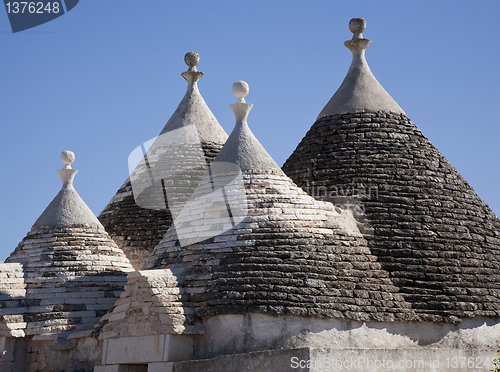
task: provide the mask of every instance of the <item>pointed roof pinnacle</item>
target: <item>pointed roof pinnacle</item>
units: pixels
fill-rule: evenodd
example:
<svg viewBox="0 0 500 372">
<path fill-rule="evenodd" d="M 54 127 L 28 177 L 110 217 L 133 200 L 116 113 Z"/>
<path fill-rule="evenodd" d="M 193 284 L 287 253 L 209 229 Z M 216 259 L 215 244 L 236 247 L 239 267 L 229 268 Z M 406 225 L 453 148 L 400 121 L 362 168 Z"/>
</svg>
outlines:
<svg viewBox="0 0 500 372">
<path fill-rule="evenodd" d="M 318 119 L 325 116 L 340 114 L 363 112 L 389 111 L 403 114 L 405 113 L 385 90 L 373 75 L 365 59 L 365 51 L 370 45 L 373 40 L 363 38 L 362 33 L 366 28 L 366 21 L 362 18 L 352 18 L 349 23 L 349 28 L 354 37 L 343 44 L 351 50 L 353 57 L 351 65 L 345 78 L 342 84 L 318 116 Z"/>
<path fill-rule="evenodd" d="M 75 159 L 74 153 L 70 151 L 63 151 L 60 157 L 63 164 L 63 169 L 58 169 L 57 171 L 62 180 L 63 186 L 61 190 L 33 225 L 32 229 L 45 228 L 63 228 L 80 227 L 87 228 L 104 229 L 101 224 L 73 187 L 73 180 L 78 170 L 70 168 Z"/>
<path fill-rule="evenodd" d="M 71 166 L 71 165 L 75 160 L 75 154 L 71 151 L 63 151 L 60 156 L 61 161 L 64 165 L 63 169 L 72 169 Z"/>
<path fill-rule="evenodd" d="M 249 92 L 249 87 L 247 83 L 243 81 L 236 81 L 233 85 L 233 94 L 238 98 L 236 103 L 230 105 L 236 119 L 235 127 L 222 149 L 214 161 L 215 166 L 221 162 L 237 164 L 242 172 L 247 172 L 282 173 L 281 169 L 267 152 L 254 135 L 248 126 L 247 119 L 249 113 L 253 106 L 252 104 L 246 103 L 245 98 Z"/>
<path fill-rule="evenodd" d="M 354 34 L 353 36 L 353 40 L 359 39 L 363 39 L 362 32 L 364 32 L 366 28 L 366 21 L 362 18 L 352 18 L 349 23 L 349 30 Z"/>
<path fill-rule="evenodd" d="M 196 129 L 195 133 L 197 138 L 188 138 L 188 142 L 214 143 L 223 144 L 226 140 L 228 136 L 215 117 L 205 102 L 199 91 L 197 83 L 205 73 L 197 70 L 196 66 L 198 65 L 200 58 L 199 54 L 195 52 L 189 52 L 185 55 L 184 60 L 189 69 L 181 74 L 184 79 L 188 82 L 188 87 L 185 95 L 175 111 L 164 127 L 160 134 L 161 135 L 174 130 L 186 128 L 193 124 Z"/>
<path fill-rule="evenodd" d="M 181 74 L 188 83 L 189 84 L 188 89 L 193 85 L 196 85 L 201 78 L 204 74 L 203 72 L 197 70 L 196 66 L 197 66 L 200 60 L 199 54 L 195 52 L 189 52 L 185 54 L 184 60 L 189 69 L 185 72 L 181 73 Z"/>
<path fill-rule="evenodd" d="M 245 98 L 248 95 L 249 91 L 249 85 L 245 81 L 239 80 L 234 83 L 232 89 L 234 95 L 238 98 L 237 103 L 246 103 Z"/>
</svg>

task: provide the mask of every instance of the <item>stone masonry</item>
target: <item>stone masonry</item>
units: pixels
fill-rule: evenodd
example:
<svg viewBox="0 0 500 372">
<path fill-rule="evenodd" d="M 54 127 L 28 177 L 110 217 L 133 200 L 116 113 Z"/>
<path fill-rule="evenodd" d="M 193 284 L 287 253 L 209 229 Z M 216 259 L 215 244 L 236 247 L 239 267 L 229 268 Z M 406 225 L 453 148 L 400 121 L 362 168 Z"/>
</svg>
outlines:
<svg viewBox="0 0 500 372">
<path fill-rule="evenodd" d="M 0 311 L 4 310 L 0 317 L 0 337 L 23 337 L 25 334 L 26 323 L 23 314 L 23 310 L 26 309 L 26 286 L 24 280 L 24 274 L 22 265 L 15 263 L 9 264 L 2 263 L 0 266 Z"/>
<path fill-rule="evenodd" d="M 170 269 L 161 270 L 147 270 L 131 272 L 128 276 L 128 282 L 119 300 L 115 304 L 115 308 L 101 319 L 100 339 L 168 334 L 195 334 L 201 332 L 193 324 L 194 309 L 187 304 L 185 291 L 177 281 L 177 277 L 173 275 Z"/>
<path fill-rule="evenodd" d="M 336 209 L 329 203 L 319 202 L 308 196 L 282 174 L 245 173 L 243 186 L 247 196 L 248 216 L 235 227 L 197 244 L 181 246 L 177 237 L 177 231 L 181 229 L 194 229 L 201 233 L 223 219 L 224 208 L 200 203 L 196 198 L 201 194 L 212 191 L 212 184 L 202 182 L 193 196 L 193 204 L 188 203 L 189 219 L 181 221 L 169 230 L 154 252 L 147 266 L 154 268 L 169 268 L 183 271 L 185 293 L 189 295 L 187 302 L 196 307 L 196 315 L 203 317 L 223 314 L 262 313 L 342 318 L 360 320 L 408 320 L 416 318 L 409 306 L 397 292 L 388 275 L 372 255 L 349 213 Z"/>
<path fill-rule="evenodd" d="M 27 324 L 24 330 L 26 335 L 38 335 L 74 331 L 92 330 L 94 326 L 104 314 L 113 307 L 126 283 L 126 275 L 132 268 L 123 253 L 109 237 L 106 232 L 86 229 L 67 228 L 54 230 L 32 230 L 6 261 L 10 263 L 15 262 L 23 265 L 25 289 L 26 293 L 19 301 L 25 306 L 0 309 L 0 313 L 5 316 L 10 312 L 22 312 L 23 322 Z"/>
<path fill-rule="evenodd" d="M 344 43 L 352 51 L 353 59 L 345 80 L 321 113 L 316 121 L 283 166 L 283 170 L 299 186 L 316 199 L 329 201 L 340 207 L 352 210 L 370 250 L 390 276 L 393 283 L 421 320 L 432 321 L 458 322 L 463 318 L 483 316 L 497 318 L 500 314 L 500 221 L 455 169 L 411 121 L 377 81 L 369 69 L 364 54 L 372 40 L 363 38 L 366 22 L 360 18 L 354 18 L 349 25 L 354 37 Z"/>
<path fill-rule="evenodd" d="M 382 112 L 367 113 L 337 115 L 320 118 L 313 126 L 283 167 L 286 173 L 309 194 L 320 200 L 328 200 L 339 206 L 353 209 L 370 248 L 406 300 L 425 321 L 457 321 L 462 317 L 485 316 L 500 316 L 500 221 L 467 183 L 412 122 L 405 115 Z"/>
<path fill-rule="evenodd" d="M 261 313 L 340 318 L 359 320 L 412 320 L 415 316 L 387 275 L 368 248 L 349 211 L 343 211 L 329 203 L 316 201 L 295 185 L 281 170 L 250 131 L 246 119 L 252 105 L 245 103 L 244 96 L 249 92 L 245 82 L 236 82 L 232 88 L 239 101 L 231 106 L 236 115 L 236 125 L 228 140 L 175 223 L 167 232 L 148 260 L 146 268 L 169 268 L 174 271 L 181 271 L 189 304 L 196 307 L 195 314 L 202 317 L 226 314 Z"/>
</svg>

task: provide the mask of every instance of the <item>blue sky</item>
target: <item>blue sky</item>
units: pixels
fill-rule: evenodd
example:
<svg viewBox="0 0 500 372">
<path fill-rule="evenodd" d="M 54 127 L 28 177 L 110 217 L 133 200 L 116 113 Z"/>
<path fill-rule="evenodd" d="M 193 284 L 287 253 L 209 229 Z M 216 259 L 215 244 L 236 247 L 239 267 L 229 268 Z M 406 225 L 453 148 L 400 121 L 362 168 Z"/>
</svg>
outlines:
<svg viewBox="0 0 500 372">
<path fill-rule="evenodd" d="M 228 106 L 236 100 L 231 91 L 232 82 L 245 79 L 251 87 L 247 102 L 255 104 L 248 119 L 251 129 L 280 166 L 295 148 L 343 80 L 350 64 L 351 54 L 342 44 L 352 36 L 347 25 L 352 17 L 364 17 L 368 23 L 363 36 L 374 41 L 367 51 L 367 60 L 374 75 L 413 121 L 455 167 L 496 213 L 500 215 L 500 171 L 499 161 L 500 117 L 498 113 L 500 90 L 499 49 L 497 45 L 500 32 L 496 23 L 500 10 L 500 1 L 389 1 L 236 1 L 82 0 L 71 12 L 51 22 L 13 35 L 5 11 L 0 10 L 0 48 L 2 52 L 0 75 L 0 120 L 3 139 L 0 154 L 4 161 L 0 203 L 0 261 L 12 252 L 59 190 L 61 183 L 55 170 L 62 167 L 59 156 L 62 150 L 75 151 L 76 189 L 97 216 L 128 176 L 127 156 L 136 147 L 159 133 L 185 94 L 186 84 L 180 73 L 187 69 L 182 58 L 187 51 L 196 51 L 202 56 L 198 69 L 206 73 L 199 83 L 201 94 L 225 130 L 230 134 L 235 118 Z"/>
</svg>

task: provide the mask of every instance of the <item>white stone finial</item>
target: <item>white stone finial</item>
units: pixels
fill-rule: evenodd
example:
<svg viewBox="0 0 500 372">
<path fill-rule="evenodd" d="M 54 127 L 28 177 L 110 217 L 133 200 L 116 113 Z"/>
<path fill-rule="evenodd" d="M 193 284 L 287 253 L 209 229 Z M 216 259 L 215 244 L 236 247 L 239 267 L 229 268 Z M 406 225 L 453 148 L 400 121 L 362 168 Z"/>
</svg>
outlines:
<svg viewBox="0 0 500 372">
<path fill-rule="evenodd" d="M 63 151 L 60 156 L 60 158 L 64 166 L 62 169 L 58 169 L 57 171 L 61 178 L 63 185 L 72 187 L 73 178 L 79 170 L 72 169 L 71 165 L 75 159 L 75 154 L 71 151 Z"/>
<path fill-rule="evenodd" d="M 200 60 L 200 57 L 198 53 L 194 52 L 189 52 L 185 54 L 184 60 L 185 62 L 189 67 L 188 71 L 197 71 L 196 65 L 197 66 Z"/>
<path fill-rule="evenodd" d="M 234 95 L 238 98 L 237 103 L 246 103 L 245 98 L 248 95 L 249 91 L 249 86 L 245 81 L 239 80 L 234 83 L 232 89 Z"/>
<path fill-rule="evenodd" d="M 247 117 L 253 105 L 246 103 L 245 98 L 249 92 L 249 85 L 244 81 L 240 80 L 235 82 L 232 87 L 233 94 L 238 98 L 237 103 L 229 105 L 233 111 L 235 115 L 237 124 L 240 123 L 245 123 L 246 126 Z"/>
<path fill-rule="evenodd" d="M 362 32 L 364 32 L 366 28 L 366 23 L 365 19 L 361 18 L 352 18 L 349 23 L 349 27 L 350 31 L 354 34 L 353 36 L 353 40 L 359 39 L 363 39 Z"/>
<path fill-rule="evenodd" d="M 63 169 L 72 169 L 71 166 L 71 165 L 75 160 L 75 154 L 71 151 L 63 151 L 60 156 L 61 161 L 64 165 Z"/>
<path fill-rule="evenodd" d="M 373 112 L 384 111 L 404 114 L 404 112 L 380 84 L 370 70 L 365 57 L 365 51 L 371 45 L 372 40 L 367 38 L 363 38 L 362 33 L 366 28 L 366 21 L 362 18 L 352 18 L 349 23 L 349 29 L 354 34 L 352 39 L 345 41 L 344 44 L 352 53 L 352 61 L 347 74 L 341 85 L 327 104 L 319 114 L 318 119 L 327 116 L 340 114 L 364 112 Z"/>
</svg>

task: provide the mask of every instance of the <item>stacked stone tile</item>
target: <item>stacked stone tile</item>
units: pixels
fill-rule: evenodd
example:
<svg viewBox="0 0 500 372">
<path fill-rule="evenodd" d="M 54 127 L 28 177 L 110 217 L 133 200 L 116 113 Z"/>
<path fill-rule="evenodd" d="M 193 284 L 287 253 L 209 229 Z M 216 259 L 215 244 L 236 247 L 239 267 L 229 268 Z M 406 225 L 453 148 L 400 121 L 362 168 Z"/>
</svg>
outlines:
<svg viewBox="0 0 500 372">
<path fill-rule="evenodd" d="M 383 94 L 380 86 L 369 70 L 364 59 L 364 51 L 371 41 L 363 38 L 354 20 L 354 38 L 345 44 L 353 51 L 353 62 L 344 82 L 312 127 L 283 166 L 283 170 L 300 186 L 317 199 L 330 201 L 339 206 L 353 209 L 369 249 L 383 269 L 390 273 L 390 279 L 421 320 L 455 322 L 466 317 L 484 316 L 495 317 L 500 316 L 500 221 L 456 170 L 410 120 L 394 101 Z M 386 100 L 374 102 L 370 97 L 382 97 Z"/>
<path fill-rule="evenodd" d="M 125 253 L 135 268 L 140 270 L 148 256 L 170 226 L 173 219 L 194 190 L 207 168 L 207 164 L 211 163 L 228 137 L 206 104 L 198 89 L 197 82 L 204 74 L 195 68 L 199 61 L 198 53 L 191 52 L 186 54 L 185 60 L 189 67 L 182 75 L 188 83 L 188 89 L 177 109 L 131 175 L 120 188 L 98 217 L 110 235 Z"/>
<path fill-rule="evenodd" d="M 58 171 L 63 181 L 63 188 L 35 223 L 31 230 L 7 260 L 5 266 L 16 265 L 15 270 L 1 272 L 11 279 L 16 296 L 3 288 L 2 296 L 10 297 L 0 302 L 0 313 L 4 318 L 15 315 L 17 324 L 23 325 L 24 336 L 34 335 L 41 339 L 67 336 L 69 332 L 84 331 L 91 332 L 99 319 L 111 309 L 123 290 L 127 273 L 133 270 L 126 257 L 109 236 L 92 212 L 79 196 L 72 184 L 76 171 L 70 165 L 74 159 L 73 153 L 64 151 L 61 157 L 66 166 Z M 19 266 L 22 265 L 22 277 Z"/>
<path fill-rule="evenodd" d="M 239 98 L 237 103 L 231 106 L 236 116 L 236 126 L 226 143 L 186 206 L 148 260 L 147 268 L 168 268 L 182 272 L 186 301 L 195 308 L 195 314 L 201 317 L 226 314 L 259 313 L 369 320 L 413 319 L 414 315 L 374 256 L 367 247 L 350 212 L 340 210 L 329 203 L 317 201 L 295 185 L 281 170 L 250 131 L 245 118 L 253 105 L 245 103 L 244 96 L 249 92 L 245 82 L 236 82 L 233 91 Z"/>
</svg>

